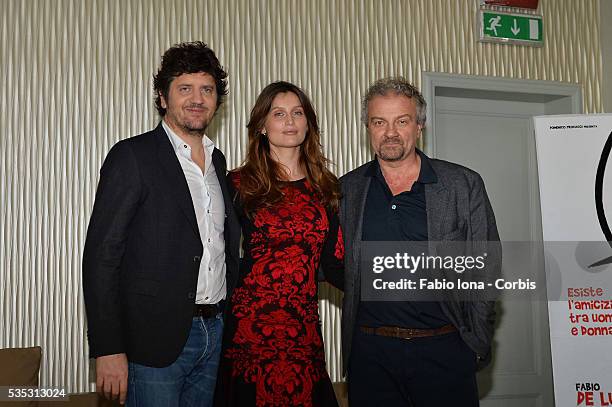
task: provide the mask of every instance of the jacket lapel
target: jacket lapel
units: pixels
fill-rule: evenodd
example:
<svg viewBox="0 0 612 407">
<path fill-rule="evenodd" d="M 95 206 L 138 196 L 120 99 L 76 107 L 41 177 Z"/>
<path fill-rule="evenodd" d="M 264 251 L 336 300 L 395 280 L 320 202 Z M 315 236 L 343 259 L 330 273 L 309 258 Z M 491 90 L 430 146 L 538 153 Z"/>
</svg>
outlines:
<svg viewBox="0 0 612 407">
<path fill-rule="evenodd" d="M 225 162 L 221 153 L 216 147 L 212 154 L 212 163 L 221 188 L 224 202 L 226 216 L 230 216 L 232 212 L 232 200 L 227 183 L 227 177 L 226 175 L 227 171 L 226 167 Z"/>
<path fill-rule="evenodd" d="M 182 211 L 187 218 L 195 233 L 199 237 L 199 231 L 192 199 L 186 179 L 175 152 L 169 139 L 165 131 L 160 123 L 155 130 L 158 138 L 158 158 L 162 166 L 161 177 L 165 184 L 170 198 L 177 202 Z"/>
<path fill-rule="evenodd" d="M 353 236 L 352 241 L 352 260 L 354 265 L 353 270 L 360 270 L 362 233 L 363 227 L 363 216 L 368 193 L 371 181 L 371 177 L 362 175 L 345 188 L 346 195 L 343 199 L 354 204 L 347 205 L 351 210 L 346 213 L 346 220 L 348 224 L 347 231 Z M 353 285 L 356 290 L 355 298 L 360 299 L 360 272 L 352 273 Z"/>
<path fill-rule="evenodd" d="M 359 262 L 362 238 L 363 220 L 363 216 L 369 188 L 371 180 L 371 177 L 363 177 L 361 181 L 352 186 L 351 191 L 352 197 L 351 201 L 358 203 L 355 207 L 356 212 L 352 216 L 351 220 L 353 223 L 353 229 L 355 234 L 353 252 L 354 261 Z"/>
<path fill-rule="evenodd" d="M 425 184 L 425 191 L 428 233 L 428 238 L 430 242 L 437 242 L 442 240 L 443 236 L 442 231 L 442 227 L 450 213 L 449 206 L 449 192 L 440 181 L 439 183 Z"/>
</svg>

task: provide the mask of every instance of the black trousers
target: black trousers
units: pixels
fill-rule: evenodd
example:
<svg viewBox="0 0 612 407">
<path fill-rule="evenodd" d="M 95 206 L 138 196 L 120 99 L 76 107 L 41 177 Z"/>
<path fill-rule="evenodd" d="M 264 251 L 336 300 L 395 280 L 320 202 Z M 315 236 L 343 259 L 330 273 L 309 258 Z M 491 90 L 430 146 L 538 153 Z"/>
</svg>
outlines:
<svg viewBox="0 0 612 407">
<path fill-rule="evenodd" d="M 365 334 L 357 327 L 353 342 L 348 372 L 348 386 L 349 406 L 354 407 L 368 406 L 400 407 L 478 407 L 479 402 L 476 378 L 476 355 L 456 333 L 424 338 L 416 338 L 408 340 Z"/>
</svg>

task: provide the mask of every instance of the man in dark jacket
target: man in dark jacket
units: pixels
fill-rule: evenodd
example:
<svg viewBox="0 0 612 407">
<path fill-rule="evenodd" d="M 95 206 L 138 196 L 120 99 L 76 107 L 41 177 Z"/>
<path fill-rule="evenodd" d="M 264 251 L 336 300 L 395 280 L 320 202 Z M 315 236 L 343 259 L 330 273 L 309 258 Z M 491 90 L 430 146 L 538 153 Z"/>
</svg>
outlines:
<svg viewBox="0 0 612 407">
<path fill-rule="evenodd" d="M 132 406 L 207 406 L 211 404 L 220 352 L 223 323 L 221 307 L 235 285 L 238 263 L 239 224 L 232 207 L 227 185 L 225 157 L 204 133 L 227 92 L 226 75 L 213 51 L 201 42 L 177 44 L 164 53 L 160 69 L 154 79 L 155 103 L 163 121 L 152 131 L 118 142 L 109 152 L 103 165 L 85 245 L 83 263 L 83 282 L 87 319 L 90 357 L 96 358 L 97 390 Z"/>
<path fill-rule="evenodd" d="M 361 115 L 377 158 L 341 177 L 343 199 L 339 210 L 345 241 L 345 290 L 342 321 L 344 368 L 348 370 L 349 400 L 351 406 L 478 406 L 478 394 L 475 375 L 477 367 L 486 364 L 489 359 L 494 323 L 494 302 L 476 298 L 470 301 L 461 301 L 451 290 L 444 299 L 427 301 L 362 301 L 361 285 L 365 271 L 361 269 L 361 250 L 367 241 L 415 241 L 427 242 L 460 241 L 498 242 L 499 238 L 494 216 L 482 179 L 476 172 L 456 164 L 429 158 L 415 147 L 425 124 L 426 103 L 418 90 L 402 78 L 387 78 L 372 84 L 363 100 Z M 499 273 L 502 251 L 494 244 L 489 256 L 487 273 Z"/>
</svg>

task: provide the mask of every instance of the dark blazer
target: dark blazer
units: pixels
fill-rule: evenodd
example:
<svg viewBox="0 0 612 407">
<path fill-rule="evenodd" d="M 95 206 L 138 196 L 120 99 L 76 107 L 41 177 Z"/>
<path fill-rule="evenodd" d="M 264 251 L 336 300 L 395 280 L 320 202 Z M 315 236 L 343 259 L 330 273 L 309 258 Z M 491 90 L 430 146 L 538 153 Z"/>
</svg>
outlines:
<svg viewBox="0 0 612 407">
<path fill-rule="evenodd" d="M 90 357 L 119 353 L 126 353 L 130 361 L 149 366 L 160 367 L 167 366 L 176 360 L 186 342 L 191 327 L 200 262 L 203 250 L 191 197 L 185 177 L 167 134 L 160 123 L 153 131 L 118 142 L 109 152 L 102 167 L 94 206 L 87 234 L 83 259 L 83 285 L 87 319 Z M 226 212 L 225 229 L 226 264 L 228 298 L 236 283 L 238 268 L 238 252 L 240 229 L 228 190 L 225 157 L 216 148 L 212 155 L 212 161 L 222 189 Z"/>
<path fill-rule="evenodd" d="M 476 172 L 459 165 L 436 159 L 430 159 L 431 165 L 437 176 L 438 182 L 425 185 L 429 242 L 451 241 L 499 242 L 499 237 L 493 212 L 481 177 Z M 343 369 L 347 369 L 358 308 L 360 300 L 360 264 L 363 215 L 371 178 L 365 175 L 372 161 L 344 175 L 340 178 L 343 197 L 340 208 L 340 220 L 344 238 L 345 250 L 345 287 L 342 318 L 342 335 Z M 493 334 L 495 316 L 494 301 L 478 301 L 463 302 L 453 297 L 454 293 L 448 290 L 448 300 L 440 303 L 446 316 L 457 328 L 462 338 L 478 354 L 480 368 L 490 361 L 490 347 Z M 487 273 L 498 274 L 501 269 L 501 245 L 494 244 L 489 249 L 487 260 Z M 431 254 L 435 252 L 435 247 L 430 247 Z"/>
</svg>

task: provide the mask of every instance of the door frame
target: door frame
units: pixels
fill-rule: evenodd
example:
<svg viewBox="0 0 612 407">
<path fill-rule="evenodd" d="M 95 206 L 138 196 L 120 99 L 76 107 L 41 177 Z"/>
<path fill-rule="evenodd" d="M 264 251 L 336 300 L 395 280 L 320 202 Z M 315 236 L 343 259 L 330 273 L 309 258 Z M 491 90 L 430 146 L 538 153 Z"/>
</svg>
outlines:
<svg viewBox="0 0 612 407">
<path fill-rule="evenodd" d="M 572 110 L 569 114 L 583 114 L 582 91 L 581 85 L 562 82 L 515 79 L 486 76 L 462 75 L 423 71 L 422 76 L 422 94 L 427 103 L 426 115 L 429 119 L 425 131 L 427 144 L 424 140 L 424 152 L 432 157 L 436 157 L 435 144 L 435 130 L 436 94 L 439 89 L 451 89 L 459 91 L 491 93 L 496 92 L 509 94 L 508 100 L 520 95 L 533 101 L 551 101 L 568 98 Z"/>
</svg>

